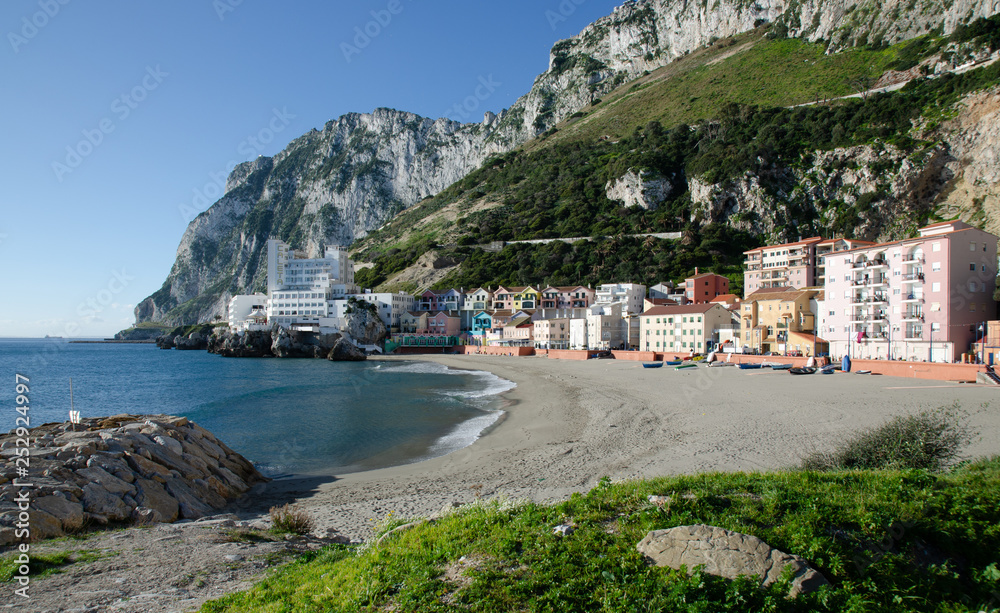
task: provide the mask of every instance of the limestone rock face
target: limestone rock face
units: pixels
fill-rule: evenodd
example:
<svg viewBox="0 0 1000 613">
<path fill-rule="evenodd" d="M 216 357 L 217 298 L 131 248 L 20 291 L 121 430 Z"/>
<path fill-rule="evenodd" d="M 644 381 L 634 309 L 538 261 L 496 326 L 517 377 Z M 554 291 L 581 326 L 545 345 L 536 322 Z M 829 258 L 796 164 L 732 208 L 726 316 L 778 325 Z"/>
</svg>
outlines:
<svg viewBox="0 0 1000 613">
<path fill-rule="evenodd" d="M 608 199 L 621 202 L 625 207 L 638 206 L 647 210 L 654 210 L 669 197 L 673 189 L 672 183 L 666 179 L 654 173 L 645 170 L 638 172 L 630 168 L 627 173 L 615 181 L 609 181 L 605 188 Z"/>
<path fill-rule="evenodd" d="M 208 337 L 198 332 L 193 332 L 186 336 L 178 336 L 174 338 L 174 346 L 180 350 L 202 350 L 207 349 L 208 343 Z"/>
<path fill-rule="evenodd" d="M 210 433 L 182 417 L 118 415 L 113 417 L 84 419 L 80 424 L 48 424 L 31 429 L 30 437 L 37 442 L 32 454 L 32 467 L 39 475 L 33 477 L 31 539 L 40 539 L 77 531 L 89 521 L 97 524 L 138 521 L 173 521 L 180 517 L 191 519 L 211 514 L 243 495 L 256 483 L 267 481 L 247 460 L 227 447 Z M 17 493 L 11 481 L 0 481 L 0 547 L 14 542 L 14 529 L 19 511 L 15 500 Z M 0 475 L 16 474 L 14 434 L 0 435 Z"/>
<path fill-rule="evenodd" d="M 763 235 L 776 242 L 795 240 L 804 232 L 798 228 L 807 224 L 832 229 L 836 233 L 851 232 L 853 237 L 865 240 L 882 241 L 909 234 L 915 229 L 904 225 L 919 212 L 932 212 L 955 177 L 954 158 L 946 145 L 934 146 L 917 159 L 889 145 L 877 144 L 810 152 L 805 158 L 812 161 L 806 166 L 770 168 L 759 173 L 747 172 L 738 178 L 710 184 L 699 177 L 688 177 L 688 185 L 693 205 L 692 218 L 725 224 L 735 229 Z M 840 206 L 824 206 L 832 202 L 840 202 Z"/>
<path fill-rule="evenodd" d="M 387 330 L 384 324 L 377 314 L 370 309 L 362 307 L 355 307 L 345 317 L 343 333 L 358 342 L 365 345 L 383 345 L 387 334 Z"/>
<path fill-rule="evenodd" d="M 787 567 L 791 565 L 793 576 L 790 597 L 811 592 L 828 583 L 824 576 L 813 569 L 801 558 L 774 549 L 757 537 L 702 524 L 650 531 L 637 546 L 638 551 L 658 566 L 667 566 L 678 570 L 683 565 L 690 571 L 702 564 L 705 572 L 730 579 L 735 579 L 740 576 L 752 576 L 760 579 L 760 586 L 765 587 L 779 580 Z"/>
</svg>

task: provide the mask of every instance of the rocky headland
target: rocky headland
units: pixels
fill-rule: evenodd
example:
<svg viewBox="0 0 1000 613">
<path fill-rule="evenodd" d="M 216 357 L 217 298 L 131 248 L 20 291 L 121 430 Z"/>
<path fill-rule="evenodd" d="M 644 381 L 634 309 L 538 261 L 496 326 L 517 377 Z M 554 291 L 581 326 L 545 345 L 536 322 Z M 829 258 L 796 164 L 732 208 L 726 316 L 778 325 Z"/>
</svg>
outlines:
<svg viewBox="0 0 1000 613">
<path fill-rule="evenodd" d="M 163 415 L 118 415 L 109 417 L 87 418 L 78 424 L 50 423 L 29 430 L 29 456 L 24 456 L 16 433 L 0 434 L 0 455 L 4 462 L 0 477 L 0 548 L 28 538 L 36 540 L 79 532 L 89 527 L 173 522 L 180 519 L 191 520 L 214 514 L 269 479 L 257 471 L 248 460 L 225 445 L 210 432 L 183 417 Z M 24 535 L 16 529 L 22 509 L 17 501 L 20 492 L 29 493 L 30 535 Z M 24 458 L 30 459 L 27 476 L 18 471 L 25 466 Z M 22 488 L 14 483 L 31 483 L 31 488 Z"/>
</svg>

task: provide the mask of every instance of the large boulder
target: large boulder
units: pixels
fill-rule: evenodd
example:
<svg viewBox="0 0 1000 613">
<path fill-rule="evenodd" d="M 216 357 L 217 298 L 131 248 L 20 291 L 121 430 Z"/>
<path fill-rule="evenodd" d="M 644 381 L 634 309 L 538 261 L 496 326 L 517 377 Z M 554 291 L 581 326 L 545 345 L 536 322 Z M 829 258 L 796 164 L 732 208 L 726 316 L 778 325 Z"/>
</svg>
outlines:
<svg viewBox="0 0 1000 613">
<path fill-rule="evenodd" d="M 824 576 L 810 566 L 800 557 L 788 554 L 773 548 L 757 537 L 702 524 L 696 524 L 649 532 L 637 546 L 637 550 L 656 565 L 679 569 L 683 566 L 690 572 L 702 565 L 707 573 L 732 579 L 742 576 L 758 577 L 763 588 L 780 579 L 787 567 L 791 566 L 792 578 L 791 597 L 814 591 L 828 583 Z"/>
<path fill-rule="evenodd" d="M 363 300 L 353 300 L 350 305 L 349 311 L 344 318 L 344 326 L 342 332 L 346 335 L 364 345 L 382 345 L 387 335 L 387 329 L 378 314 L 376 306 Z"/>
<path fill-rule="evenodd" d="M 327 354 L 327 359 L 333 361 L 363 361 L 367 359 L 366 354 L 344 337 L 340 337 Z"/>
</svg>

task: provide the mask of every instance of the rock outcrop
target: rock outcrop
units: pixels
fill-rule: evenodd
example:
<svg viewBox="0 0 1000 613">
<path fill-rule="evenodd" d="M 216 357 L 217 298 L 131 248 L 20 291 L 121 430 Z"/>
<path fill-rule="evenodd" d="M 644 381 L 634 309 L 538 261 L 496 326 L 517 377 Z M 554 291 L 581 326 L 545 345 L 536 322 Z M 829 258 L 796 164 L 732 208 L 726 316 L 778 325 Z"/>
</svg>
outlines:
<svg viewBox="0 0 1000 613">
<path fill-rule="evenodd" d="M 273 341 L 270 330 L 250 331 L 239 333 L 232 332 L 228 327 L 219 330 L 210 338 L 207 350 L 211 353 L 219 354 L 225 357 L 272 357 L 271 348 Z"/>
<path fill-rule="evenodd" d="M 172 522 L 178 519 L 193 519 L 212 514 L 248 492 L 255 484 L 267 481 L 248 460 L 228 447 L 208 431 L 182 417 L 159 415 L 146 416 L 118 415 L 110 417 L 84 419 L 80 424 L 48 424 L 31 429 L 31 472 L 29 477 L 18 477 L 16 437 L 12 434 L 0 435 L 0 456 L 4 459 L 0 476 L 0 547 L 23 539 L 15 532 L 19 511 L 15 501 L 21 489 L 14 482 L 30 482 L 30 538 L 35 540 L 77 532 L 89 526 L 120 522 Z"/>
<path fill-rule="evenodd" d="M 480 166 L 489 155 L 505 152 L 546 131 L 621 84 L 664 65 L 711 42 L 770 23 L 775 34 L 827 41 L 831 50 L 854 44 L 899 41 L 940 27 L 946 35 L 962 23 L 997 12 L 992 0 L 928 0 L 916 11 L 904 0 L 795 0 L 680 2 L 676 0 L 631 0 L 585 28 L 579 35 L 556 43 L 551 49 L 548 69 L 536 78 L 529 92 L 498 114 L 486 113 L 482 121 L 473 123 L 472 111 L 482 111 L 456 105 L 448 118 L 432 119 L 389 109 L 345 115 L 292 141 L 282 152 L 238 165 L 230 173 L 221 198 L 191 221 L 177 250 L 176 261 L 162 288 L 135 307 L 136 322 L 159 321 L 176 325 L 208 321 L 224 313 L 230 296 L 260 288 L 266 279 L 266 240 L 273 235 L 310 254 L 327 244 L 349 244 L 423 198 L 437 193 Z M 492 93 L 499 85 L 489 75 L 471 86 L 478 91 Z M 545 15 L 555 24 L 566 16 L 550 10 Z"/>
<path fill-rule="evenodd" d="M 609 181 L 605 187 L 606 195 L 609 200 L 619 201 L 626 207 L 638 206 L 647 210 L 654 210 L 671 195 L 673 188 L 672 183 L 657 173 L 646 170 L 638 172 L 630 168 L 626 174 L 614 181 Z"/>
<path fill-rule="evenodd" d="M 683 565 L 692 573 L 697 566 L 703 566 L 706 573 L 733 579 L 742 576 L 758 577 L 763 588 L 779 580 L 789 566 L 792 578 L 789 596 L 809 593 L 828 583 L 826 579 L 799 557 L 785 553 L 773 548 L 757 537 L 702 524 L 650 531 L 637 546 L 638 551 L 657 566 L 666 566 L 679 570 Z"/>
</svg>

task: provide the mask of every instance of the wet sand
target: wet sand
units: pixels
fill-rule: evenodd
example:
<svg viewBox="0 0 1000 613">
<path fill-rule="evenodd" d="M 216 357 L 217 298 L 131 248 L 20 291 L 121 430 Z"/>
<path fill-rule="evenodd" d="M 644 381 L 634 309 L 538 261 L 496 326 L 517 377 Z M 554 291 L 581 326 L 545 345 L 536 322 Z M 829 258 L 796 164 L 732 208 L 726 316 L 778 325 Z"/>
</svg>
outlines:
<svg viewBox="0 0 1000 613">
<path fill-rule="evenodd" d="M 372 526 L 391 512 L 396 517 L 425 517 L 451 503 L 468 503 L 480 497 L 504 496 L 552 502 L 591 489 L 605 474 L 615 480 L 707 471 L 763 471 L 792 467 L 811 451 L 828 448 L 856 429 L 879 425 L 892 416 L 958 403 L 981 436 L 966 449 L 969 457 L 1000 454 L 1000 387 L 851 374 L 796 376 L 767 369 L 743 371 L 734 367 L 675 370 L 670 367 L 645 370 L 639 362 L 609 360 L 567 361 L 539 357 L 469 356 L 419 356 L 420 361 L 433 361 L 453 368 L 489 371 L 517 383 L 517 388 L 503 394 L 508 403 L 506 418 L 469 447 L 438 458 L 408 465 L 328 477 L 272 481 L 254 504 L 257 509 L 292 497 L 316 519 L 318 525 L 359 540 L 370 537 Z"/>
</svg>

